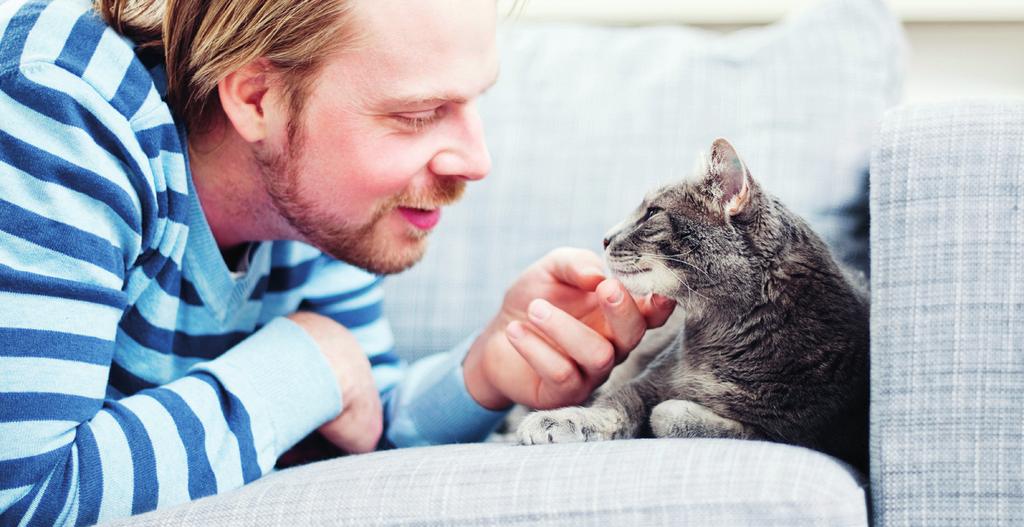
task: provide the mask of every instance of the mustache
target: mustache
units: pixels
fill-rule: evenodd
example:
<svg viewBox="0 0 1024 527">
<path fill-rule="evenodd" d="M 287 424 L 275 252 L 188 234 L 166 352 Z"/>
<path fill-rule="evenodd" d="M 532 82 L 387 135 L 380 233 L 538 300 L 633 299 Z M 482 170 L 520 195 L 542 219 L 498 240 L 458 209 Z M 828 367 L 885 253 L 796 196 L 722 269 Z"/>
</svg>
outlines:
<svg viewBox="0 0 1024 527">
<path fill-rule="evenodd" d="M 423 190 L 413 191 L 407 190 L 392 199 L 388 210 L 401 207 L 430 210 L 449 205 L 458 201 L 464 194 L 466 187 L 466 181 L 453 178 L 447 178 Z"/>
</svg>

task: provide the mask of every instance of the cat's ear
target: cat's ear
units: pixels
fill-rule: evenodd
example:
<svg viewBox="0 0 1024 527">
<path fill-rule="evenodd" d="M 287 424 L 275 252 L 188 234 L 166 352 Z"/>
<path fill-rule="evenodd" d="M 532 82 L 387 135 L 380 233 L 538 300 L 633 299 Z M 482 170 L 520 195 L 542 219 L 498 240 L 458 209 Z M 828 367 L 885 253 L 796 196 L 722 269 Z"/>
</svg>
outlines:
<svg viewBox="0 0 1024 527">
<path fill-rule="evenodd" d="M 718 138 L 712 145 L 705 169 L 705 181 L 711 187 L 725 214 L 730 218 L 739 214 L 750 204 L 751 186 L 748 171 L 732 145 L 726 139 Z"/>
</svg>

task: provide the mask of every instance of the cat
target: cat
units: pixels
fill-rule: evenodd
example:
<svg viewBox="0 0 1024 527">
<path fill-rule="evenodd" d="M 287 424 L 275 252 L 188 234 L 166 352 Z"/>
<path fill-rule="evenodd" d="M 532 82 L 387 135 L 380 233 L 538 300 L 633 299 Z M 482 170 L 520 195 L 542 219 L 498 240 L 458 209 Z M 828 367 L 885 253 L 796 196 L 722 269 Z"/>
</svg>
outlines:
<svg viewBox="0 0 1024 527">
<path fill-rule="evenodd" d="M 613 228 L 604 239 L 606 261 L 613 275 L 635 295 L 655 293 L 673 298 L 684 312 L 683 328 L 671 343 L 656 354 L 638 376 L 611 389 L 598 392 L 588 406 L 534 412 L 526 416 L 516 431 L 521 444 L 532 444 L 642 437 L 706 437 L 766 440 L 803 446 L 834 455 L 863 471 L 867 467 L 869 302 L 866 284 L 836 262 L 825 244 L 806 223 L 756 182 L 728 140 L 716 139 L 695 177 L 650 193 L 628 219 Z"/>
</svg>

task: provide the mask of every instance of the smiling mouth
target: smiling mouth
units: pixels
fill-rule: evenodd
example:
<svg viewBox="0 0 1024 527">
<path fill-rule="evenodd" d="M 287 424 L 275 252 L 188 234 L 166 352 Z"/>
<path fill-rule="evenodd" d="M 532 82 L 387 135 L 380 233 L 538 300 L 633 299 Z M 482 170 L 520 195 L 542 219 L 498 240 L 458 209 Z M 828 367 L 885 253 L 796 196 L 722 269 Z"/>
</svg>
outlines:
<svg viewBox="0 0 1024 527">
<path fill-rule="evenodd" d="M 423 209 L 404 207 L 399 207 L 399 212 L 410 224 L 419 229 L 425 231 L 429 231 L 439 222 L 441 214 L 440 208 L 428 209 Z"/>
</svg>

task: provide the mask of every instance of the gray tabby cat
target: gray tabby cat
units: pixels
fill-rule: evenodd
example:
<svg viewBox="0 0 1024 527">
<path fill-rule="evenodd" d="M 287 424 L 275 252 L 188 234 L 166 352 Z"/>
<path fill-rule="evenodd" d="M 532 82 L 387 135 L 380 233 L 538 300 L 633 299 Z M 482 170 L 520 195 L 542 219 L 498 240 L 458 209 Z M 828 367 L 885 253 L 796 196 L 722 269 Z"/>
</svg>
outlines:
<svg viewBox="0 0 1024 527">
<path fill-rule="evenodd" d="M 529 444 L 641 437 L 702 437 L 760 439 L 805 446 L 837 456 L 864 470 L 867 464 L 869 304 L 866 289 L 843 270 L 808 225 L 757 184 L 727 140 L 716 140 L 696 179 L 665 187 L 649 195 L 629 219 L 612 229 L 605 240 L 607 262 L 613 274 L 634 294 L 656 293 L 674 298 L 685 313 L 684 328 L 672 343 L 656 355 L 640 375 L 621 386 L 599 393 L 589 406 L 535 412 L 526 417 L 518 429 L 520 443 Z"/>
</svg>

